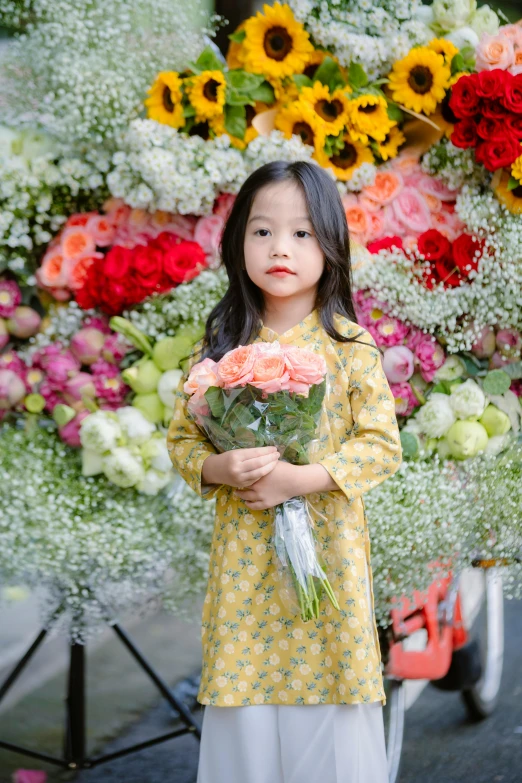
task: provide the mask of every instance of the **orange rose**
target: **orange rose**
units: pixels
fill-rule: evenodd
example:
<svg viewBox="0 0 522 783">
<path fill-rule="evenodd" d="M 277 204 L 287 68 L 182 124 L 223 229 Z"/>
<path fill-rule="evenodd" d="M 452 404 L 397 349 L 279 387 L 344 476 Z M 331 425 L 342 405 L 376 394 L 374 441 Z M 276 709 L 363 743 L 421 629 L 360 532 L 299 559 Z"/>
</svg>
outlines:
<svg viewBox="0 0 522 783">
<path fill-rule="evenodd" d="M 241 346 L 228 352 L 217 364 L 217 374 L 222 383 L 225 388 L 229 388 L 239 386 L 243 386 L 253 380 L 253 371 L 256 351 L 253 345 Z"/>
<path fill-rule="evenodd" d="M 282 352 L 278 352 L 273 354 L 259 354 L 254 363 L 253 378 L 249 383 L 253 386 L 263 390 L 267 393 L 273 393 L 282 390 L 288 382 L 290 377 L 285 365 L 285 358 Z"/>
<path fill-rule="evenodd" d="M 401 176 L 396 173 L 389 171 L 380 171 L 376 173 L 374 184 L 364 188 L 363 192 L 364 196 L 371 199 L 379 204 L 384 205 L 388 204 L 396 197 L 403 187 L 403 181 Z"/>
<path fill-rule="evenodd" d="M 220 386 L 222 385 L 216 373 L 217 363 L 209 358 L 207 358 L 202 361 L 194 365 L 191 369 L 188 378 L 183 387 L 185 393 L 191 395 L 198 395 L 200 398 L 210 386 Z"/>
</svg>

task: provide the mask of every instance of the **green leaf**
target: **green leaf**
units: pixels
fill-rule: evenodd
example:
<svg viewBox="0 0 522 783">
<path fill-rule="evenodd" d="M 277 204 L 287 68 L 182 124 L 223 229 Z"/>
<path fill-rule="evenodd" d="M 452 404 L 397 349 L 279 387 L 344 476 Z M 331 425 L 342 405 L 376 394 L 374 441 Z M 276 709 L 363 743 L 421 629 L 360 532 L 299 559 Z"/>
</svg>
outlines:
<svg viewBox="0 0 522 783">
<path fill-rule="evenodd" d="M 462 361 L 466 368 L 467 373 L 471 376 L 475 376 L 481 371 L 481 367 L 476 364 L 471 358 L 465 355 L 459 355 L 459 359 Z"/>
<path fill-rule="evenodd" d="M 294 83 L 298 90 L 300 90 L 304 87 L 311 87 L 313 83 L 309 76 L 307 76 L 303 73 L 296 73 L 294 77 Z"/>
<path fill-rule="evenodd" d="M 236 90 L 244 92 L 249 92 L 260 86 L 264 81 L 264 77 L 261 75 L 247 73 L 243 70 L 238 69 L 229 71 L 226 75 L 226 79 L 229 85 Z"/>
<path fill-rule="evenodd" d="M 522 378 L 522 361 L 518 361 L 510 364 L 505 365 L 503 369 L 509 376 L 512 379 L 518 379 Z"/>
<path fill-rule="evenodd" d="M 195 63 L 189 62 L 189 68 L 197 74 L 201 73 L 208 70 L 215 70 L 224 71 L 224 64 L 220 61 L 211 47 L 207 46 L 202 52 Z"/>
<path fill-rule="evenodd" d="M 451 390 L 450 389 L 449 382 L 445 380 L 441 380 L 430 389 L 430 394 L 435 393 L 441 393 L 449 395 Z"/>
<path fill-rule="evenodd" d="M 186 118 L 195 116 L 196 112 L 194 108 L 191 104 L 187 104 L 189 105 L 183 107 L 183 116 Z"/>
<path fill-rule="evenodd" d="M 355 89 L 363 87 L 368 84 L 368 78 L 366 73 L 363 67 L 359 63 L 351 62 L 350 65 L 348 75 L 348 81 L 351 87 Z"/>
<path fill-rule="evenodd" d="M 228 35 L 229 40 L 239 44 L 243 42 L 246 36 L 246 34 L 245 30 L 240 30 L 242 31 L 237 31 Z"/>
<path fill-rule="evenodd" d="M 517 180 L 516 178 L 511 175 L 508 182 L 507 189 L 509 191 L 513 190 L 521 185 L 522 183 Z"/>
<path fill-rule="evenodd" d="M 225 119 L 224 123 L 227 133 L 238 138 L 243 139 L 245 134 L 247 125 L 246 122 L 246 111 L 244 106 L 233 106 L 225 105 Z"/>
<path fill-rule="evenodd" d="M 251 104 L 252 102 L 251 98 L 246 94 L 238 91 L 232 88 L 227 88 L 226 97 L 226 103 L 232 106 L 243 106 L 247 104 Z"/>
<path fill-rule="evenodd" d="M 222 394 L 222 391 L 220 387 L 211 386 L 207 390 L 204 395 L 214 418 L 221 419 L 225 412 L 225 407 Z"/>
<path fill-rule="evenodd" d="M 326 57 L 316 71 L 314 75 L 314 81 L 318 81 L 327 86 L 332 91 L 344 83 L 338 64 L 330 57 Z"/>
<path fill-rule="evenodd" d="M 459 72 L 463 71 L 465 67 L 464 58 L 460 52 L 459 52 L 453 56 L 451 63 L 451 74 L 454 75 Z"/>
<path fill-rule="evenodd" d="M 419 449 L 418 440 L 413 433 L 406 431 L 400 431 L 400 439 L 402 447 L 403 456 L 407 458 L 413 458 L 417 456 Z"/>
<path fill-rule="evenodd" d="M 388 102 L 387 108 L 387 112 L 389 119 L 394 121 L 398 123 L 402 122 L 404 118 L 404 114 L 397 104 L 393 102 Z"/>
<path fill-rule="evenodd" d="M 511 380 L 510 376 L 504 370 L 496 369 L 488 373 L 483 380 L 483 389 L 488 394 L 503 394 L 510 388 Z"/>
<path fill-rule="evenodd" d="M 273 87 L 269 83 L 265 81 L 258 87 L 251 91 L 250 91 L 249 95 L 254 101 L 258 101 L 264 103 L 269 104 L 273 103 L 275 99 L 275 95 Z"/>
</svg>

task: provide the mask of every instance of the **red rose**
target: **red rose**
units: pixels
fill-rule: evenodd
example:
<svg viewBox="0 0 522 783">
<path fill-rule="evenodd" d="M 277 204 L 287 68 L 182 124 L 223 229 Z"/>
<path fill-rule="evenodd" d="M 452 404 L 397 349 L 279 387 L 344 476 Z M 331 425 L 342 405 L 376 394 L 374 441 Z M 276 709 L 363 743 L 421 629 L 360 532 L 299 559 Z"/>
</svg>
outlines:
<svg viewBox="0 0 522 783">
<path fill-rule="evenodd" d="M 463 279 L 451 256 L 444 259 L 437 260 L 435 263 L 435 269 L 440 281 L 442 282 L 445 288 L 452 287 L 458 287 L 462 284 Z"/>
<path fill-rule="evenodd" d="M 477 96 L 484 99 L 488 102 L 497 98 L 501 98 L 505 92 L 506 84 L 509 80 L 511 76 L 508 72 L 498 68 L 488 71 L 483 71 L 474 76 Z"/>
<path fill-rule="evenodd" d="M 104 259 L 97 259 L 88 269 L 84 278 L 82 286 L 75 292 L 76 300 L 81 308 L 86 310 L 98 307 L 100 299 L 100 284 L 103 277 L 103 269 Z"/>
<path fill-rule="evenodd" d="M 496 119 L 500 119 L 504 120 L 508 113 L 506 109 L 503 104 L 501 99 L 494 99 L 490 101 L 484 101 L 483 105 L 482 114 L 484 117 Z"/>
<path fill-rule="evenodd" d="M 477 239 L 471 235 L 463 233 L 454 240 L 453 245 L 453 259 L 461 274 L 468 277 L 470 271 L 476 271 L 478 267 L 478 263 L 484 246 L 484 241 Z"/>
<path fill-rule="evenodd" d="M 436 229 L 431 229 L 426 231 L 418 237 L 417 245 L 419 253 L 432 262 L 449 257 L 451 248 L 449 240 L 440 232 Z"/>
<path fill-rule="evenodd" d="M 473 119 L 468 118 L 458 121 L 455 125 L 451 137 L 451 141 L 456 147 L 465 148 L 475 147 L 477 142 L 477 126 Z"/>
<path fill-rule="evenodd" d="M 206 267 L 206 258 L 203 250 L 198 243 L 189 241 L 182 241 L 181 243 L 173 245 L 170 249 L 164 252 L 163 261 L 163 267 L 165 276 L 168 282 L 174 285 L 191 280 L 199 274 L 201 268 Z"/>
<path fill-rule="evenodd" d="M 382 249 L 389 249 L 396 248 L 402 250 L 403 246 L 402 238 L 397 236 L 388 236 L 381 239 L 372 242 L 367 245 L 367 249 L 370 253 L 374 254 L 378 253 Z"/>
<path fill-rule="evenodd" d="M 105 261 L 103 265 L 103 271 L 106 277 L 113 279 L 121 279 L 127 277 L 130 273 L 132 265 L 132 259 L 133 251 L 127 248 L 121 246 L 115 245 L 108 252 L 105 257 Z"/>
<path fill-rule="evenodd" d="M 160 291 L 163 274 L 163 253 L 151 243 L 149 246 L 137 246 L 133 251 L 132 279 L 135 283 L 137 287 L 143 290 L 144 294 L 143 298 L 154 291 Z"/>
<path fill-rule="evenodd" d="M 522 152 L 521 144 L 518 140 L 508 135 L 508 131 L 506 131 L 505 138 L 498 140 L 478 143 L 475 154 L 477 162 L 482 163 L 489 171 L 493 172 L 501 168 L 510 166 Z"/>
<path fill-rule="evenodd" d="M 503 140 L 506 136 L 505 123 L 498 119 L 482 117 L 477 126 L 477 133 L 483 140 L 490 141 Z"/>
<path fill-rule="evenodd" d="M 174 244 L 178 244 L 182 241 L 181 237 L 174 233 L 170 232 L 162 232 L 148 245 L 157 248 L 161 250 L 167 250 L 171 248 Z"/>
<path fill-rule="evenodd" d="M 501 99 L 504 106 L 510 111 L 516 114 L 522 114 L 522 73 L 519 73 L 511 78 L 507 83 L 505 92 Z"/>
<path fill-rule="evenodd" d="M 480 99 L 477 94 L 474 77 L 463 76 L 451 87 L 451 97 L 449 103 L 450 108 L 456 117 L 462 119 L 473 116 L 480 111 Z"/>
<path fill-rule="evenodd" d="M 506 127 L 512 135 L 520 141 L 522 141 L 522 115 L 517 115 L 511 114 L 506 117 Z"/>
</svg>

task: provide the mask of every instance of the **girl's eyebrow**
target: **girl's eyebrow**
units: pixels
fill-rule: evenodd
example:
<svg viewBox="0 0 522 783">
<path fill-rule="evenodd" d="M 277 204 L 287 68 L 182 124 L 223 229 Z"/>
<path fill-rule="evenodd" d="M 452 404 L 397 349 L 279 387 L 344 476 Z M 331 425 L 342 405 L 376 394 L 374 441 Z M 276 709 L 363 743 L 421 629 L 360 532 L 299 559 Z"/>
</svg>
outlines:
<svg viewBox="0 0 522 783">
<path fill-rule="evenodd" d="M 248 221 L 248 223 L 261 219 L 266 220 L 270 220 L 270 217 L 265 215 L 258 214 L 251 217 Z M 307 216 L 301 216 L 294 219 L 294 222 L 299 222 L 306 221 L 310 223 L 311 223 L 311 219 Z"/>
</svg>

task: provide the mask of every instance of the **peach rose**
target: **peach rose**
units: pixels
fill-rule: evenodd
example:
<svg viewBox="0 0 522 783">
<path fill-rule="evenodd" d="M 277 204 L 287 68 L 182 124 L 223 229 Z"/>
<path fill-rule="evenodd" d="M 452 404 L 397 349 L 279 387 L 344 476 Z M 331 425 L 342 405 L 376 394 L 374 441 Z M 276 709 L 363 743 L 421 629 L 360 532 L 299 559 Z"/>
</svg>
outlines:
<svg viewBox="0 0 522 783">
<path fill-rule="evenodd" d="M 225 388 L 230 388 L 239 386 L 243 386 L 252 381 L 254 376 L 254 364 L 257 352 L 253 345 L 241 346 L 228 352 L 217 364 L 217 375 Z"/>
<path fill-rule="evenodd" d="M 250 382 L 251 385 L 262 390 L 267 393 L 274 393 L 286 388 L 290 378 L 289 374 L 286 367 L 285 357 L 281 351 L 273 354 L 266 353 L 258 355 L 254 363 L 253 378 Z"/>
<path fill-rule="evenodd" d="M 62 287 L 66 285 L 67 275 L 63 256 L 61 252 L 57 250 L 51 250 L 46 253 L 36 274 L 39 285 L 47 287 Z"/>
<path fill-rule="evenodd" d="M 75 261 L 86 256 L 92 256 L 96 249 L 95 241 L 92 235 L 87 229 L 80 226 L 71 226 L 64 229 L 61 238 L 61 249 L 63 256 L 66 261 Z"/>
<path fill-rule="evenodd" d="M 352 234 L 356 234 L 360 236 L 365 237 L 368 231 L 369 227 L 368 217 L 366 212 L 362 207 L 357 205 L 358 206 L 349 206 L 345 211 L 349 229 Z"/>
<path fill-rule="evenodd" d="M 513 42 L 509 37 L 500 35 L 492 35 L 484 33 L 479 42 L 476 52 L 476 65 L 477 71 L 490 70 L 498 68 L 505 70 L 514 64 L 515 56 Z"/>
<path fill-rule="evenodd" d="M 403 186 L 403 180 L 400 174 L 390 171 L 381 171 L 376 173 L 374 184 L 366 187 L 363 191 L 364 196 L 374 201 L 379 204 L 384 205 L 389 204 L 400 192 Z"/>
<path fill-rule="evenodd" d="M 207 358 L 202 361 L 194 365 L 191 369 L 188 378 L 183 387 L 185 393 L 192 395 L 198 394 L 199 398 L 211 386 L 223 386 L 217 375 L 217 363 L 209 358 Z"/>
<path fill-rule="evenodd" d="M 94 215 L 89 220 L 86 226 L 86 230 L 91 234 L 95 242 L 98 247 L 106 247 L 112 244 L 114 240 L 116 231 L 115 225 L 113 223 L 107 216 L 101 215 Z"/>
<path fill-rule="evenodd" d="M 320 383 L 323 379 L 326 373 L 327 369 L 325 360 L 323 356 L 310 350 L 298 348 L 294 346 L 285 346 L 284 350 L 284 354 L 286 366 L 292 381 L 306 384 L 308 388 L 310 385 Z"/>
<path fill-rule="evenodd" d="M 225 221 L 223 217 L 214 213 L 213 215 L 203 217 L 198 220 L 194 233 L 194 241 L 199 243 L 206 255 L 210 255 L 213 259 L 219 255 L 219 244 Z"/>
</svg>

